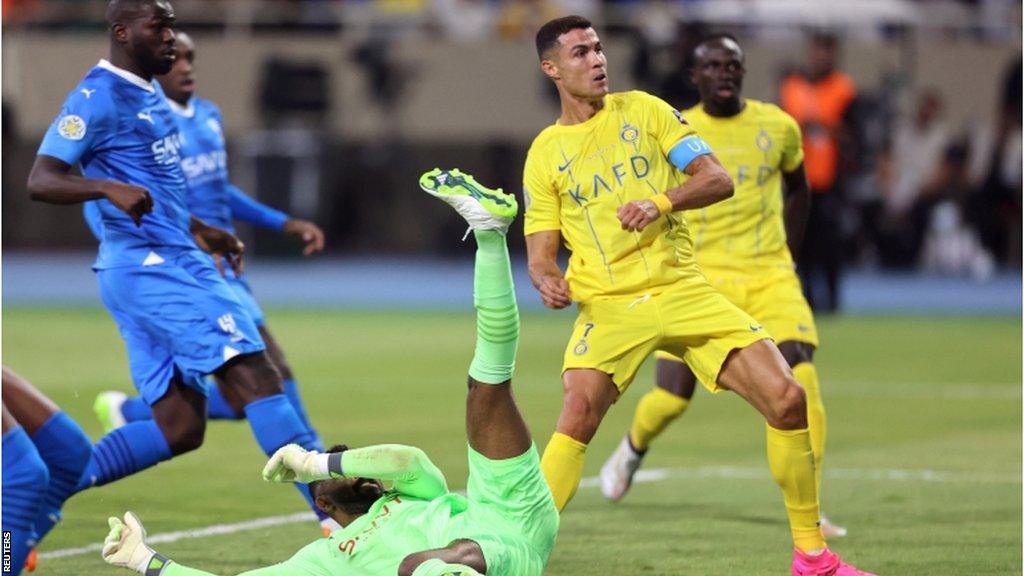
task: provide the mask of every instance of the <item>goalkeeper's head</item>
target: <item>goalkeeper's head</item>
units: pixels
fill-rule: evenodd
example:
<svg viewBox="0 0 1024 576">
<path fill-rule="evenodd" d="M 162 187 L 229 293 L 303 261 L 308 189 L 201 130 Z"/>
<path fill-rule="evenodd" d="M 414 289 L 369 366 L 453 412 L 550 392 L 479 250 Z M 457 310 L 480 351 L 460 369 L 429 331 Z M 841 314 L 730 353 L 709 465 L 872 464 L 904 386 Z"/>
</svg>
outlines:
<svg viewBox="0 0 1024 576">
<path fill-rule="evenodd" d="M 343 526 L 347 526 L 351 521 L 368 512 L 373 503 L 383 495 L 385 490 L 382 483 L 378 479 L 358 478 L 342 478 L 338 479 L 323 480 L 310 483 L 309 488 L 319 509 Z M 341 453 L 348 449 L 348 445 L 335 445 L 328 449 L 326 453 Z"/>
</svg>

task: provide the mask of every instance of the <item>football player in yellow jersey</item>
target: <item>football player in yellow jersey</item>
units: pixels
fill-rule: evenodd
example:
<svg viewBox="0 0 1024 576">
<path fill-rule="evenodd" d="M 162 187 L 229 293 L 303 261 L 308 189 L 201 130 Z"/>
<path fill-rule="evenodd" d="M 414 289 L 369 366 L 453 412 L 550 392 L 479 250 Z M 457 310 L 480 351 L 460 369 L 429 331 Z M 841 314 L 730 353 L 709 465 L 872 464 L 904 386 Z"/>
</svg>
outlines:
<svg viewBox="0 0 1024 576">
<path fill-rule="evenodd" d="M 530 276 L 545 305 L 558 310 L 576 302 L 580 311 L 563 359 L 563 410 L 542 458 L 542 468 L 559 510 L 571 499 L 582 475 L 586 447 L 611 404 L 626 390 L 643 360 L 657 349 L 681 356 L 710 390 L 728 389 L 738 394 L 763 414 L 767 422 L 769 469 L 783 493 L 794 542 L 793 575 L 863 575 L 829 551 L 820 530 L 815 466 L 808 429 L 805 394 L 783 357 L 760 324 L 711 287 L 697 267 L 686 222 L 678 212 L 709 206 L 732 195 L 732 180 L 704 142 L 679 114 L 661 100 L 641 92 L 609 93 L 606 60 L 599 37 L 588 20 L 573 15 L 547 22 L 536 35 L 541 70 L 553 81 L 559 93 L 562 112 L 556 123 L 542 131 L 530 147 L 524 171 L 525 224 Z M 556 259 L 562 241 L 572 253 L 564 275 Z"/>
<path fill-rule="evenodd" d="M 719 33 L 704 39 L 695 46 L 693 78 L 701 94 L 701 103 L 683 113 L 689 122 L 705 137 L 735 180 L 735 197 L 716 205 L 686 213 L 693 237 L 697 261 L 708 280 L 731 301 L 758 319 L 775 339 L 781 353 L 806 392 L 808 411 L 807 418 L 820 489 L 821 466 L 826 434 L 826 419 L 817 374 L 812 361 L 818 340 L 812 312 L 803 295 L 791 254 L 799 248 L 812 197 L 803 168 L 802 138 L 796 121 L 775 105 L 741 97 L 745 56 L 736 39 Z M 695 389 L 696 377 L 682 360 L 665 352 L 658 352 L 657 387 L 641 399 L 629 433 L 601 469 L 601 489 L 606 498 L 616 502 L 624 496 L 652 440 L 687 409 Z M 844 536 L 846 530 L 822 518 L 822 529 L 826 537 Z"/>
</svg>

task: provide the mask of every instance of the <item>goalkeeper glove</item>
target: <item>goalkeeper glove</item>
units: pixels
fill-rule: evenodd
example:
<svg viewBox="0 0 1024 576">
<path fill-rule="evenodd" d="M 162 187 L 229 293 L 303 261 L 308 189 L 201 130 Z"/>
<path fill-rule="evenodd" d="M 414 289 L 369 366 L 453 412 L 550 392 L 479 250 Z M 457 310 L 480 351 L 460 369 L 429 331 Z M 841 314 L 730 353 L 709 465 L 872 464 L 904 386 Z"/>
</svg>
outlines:
<svg viewBox="0 0 1024 576">
<path fill-rule="evenodd" d="M 308 483 L 332 478 L 328 465 L 329 454 L 324 454 L 314 451 L 308 451 L 295 444 L 290 444 L 276 450 L 263 469 L 262 475 L 264 480 L 272 482 L 293 482 Z"/>
<path fill-rule="evenodd" d="M 130 511 L 125 513 L 123 521 L 116 517 L 109 517 L 108 522 L 110 530 L 104 542 L 102 553 L 103 559 L 111 565 L 123 567 L 133 570 L 141 574 L 149 574 L 158 575 L 170 561 L 150 548 L 145 541 L 146 532 L 136 515 Z"/>
</svg>

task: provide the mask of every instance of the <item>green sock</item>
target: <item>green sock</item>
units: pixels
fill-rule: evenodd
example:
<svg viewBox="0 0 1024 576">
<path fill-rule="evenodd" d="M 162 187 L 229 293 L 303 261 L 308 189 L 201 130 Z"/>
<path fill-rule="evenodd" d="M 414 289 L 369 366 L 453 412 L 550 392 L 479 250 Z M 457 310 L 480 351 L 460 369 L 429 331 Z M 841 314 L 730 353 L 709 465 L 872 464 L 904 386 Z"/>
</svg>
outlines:
<svg viewBox="0 0 1024 576">
<path fill-rule="evenodd" d="M 477 312 L 477 340 L 475 354 L 469 370 L 469 375 L 479 382 L 487 384 L 499 384 L 509 380 L 514 370 L 519 331 L 519 318 L 505 237 L 499 232 L 492 230 L 482 230 L 473 232 L 477 242 L 474 278 L 474 302 Z"/>
</svg>

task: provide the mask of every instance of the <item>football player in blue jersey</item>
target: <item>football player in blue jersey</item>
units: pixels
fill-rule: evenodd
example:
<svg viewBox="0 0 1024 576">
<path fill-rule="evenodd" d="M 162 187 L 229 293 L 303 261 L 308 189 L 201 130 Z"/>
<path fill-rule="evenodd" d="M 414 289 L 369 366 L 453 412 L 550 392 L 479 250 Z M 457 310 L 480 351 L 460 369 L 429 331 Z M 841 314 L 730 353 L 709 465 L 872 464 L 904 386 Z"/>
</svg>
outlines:
<svg viewBox="0 0 1024 576">
<path fill-rule="evenodd" d="M 255 201 L 234 185 L 230 180 L 220 111 L 214 103 L 194 95 L 193 63 L 195 56 L 194 41 L 183 32 L 177 31 L 175 45 L 176 59 L 170 73 L 157 77 L 185 141 L 181 149 L 182 167 L 187 181 L 187 206 L 191 213 L 207 223 L 232 232 L 235 219 L 297 237 L 304 243 L 304 254 L 309 255 L 323 250 L 324 234 L 315 223 L 295 218 Z M 293 374 L 280 347 L 267 329 L 263 312 L 255 300 L 245 278 L 227 270 L 224 277 L 254 321 L 267 347 L 267 352 L 283 378 L 285 392 L 299 416 L 315 435 L 301 400 Z M 142 397 L 127 397 L 123 392 L 107 391 L 97 397 L 94 409 L 107 432 L 133 421 L 152 418 L 152 411 Z M 208 414 L 211 419 L 243 419 L 244 411 L 229 387 L 214 386 L 209 389 Z M 102 236 L 99 208 L 95 202 L 85 204 L 86 219 L 98 239 Z"/>
<path fill-rule="evenodd" d="M 201 446 L 207 419 L 205 374 L 216 374 L 239 399 L 258 443 L 267 455 L 292 442 L 314 449 L 317 443 L 283 392 L 282 378 L 267 354 L 255 322 L 203 250 L 212 254 L 218 265 L 225 257 L 239 274 L 243 246 L 233 235 L 190 215 L 181 156 L 184 140 L 155 76 L 169 72 L 175 60 L 174 10 L 168 0 L 110 0 L 107 11 L 110 41 L 109 60 L 101 60 L 68 95 L 62 109 L 44 137 L 27 183 L 33 200 L 57 204 L 73 204 L 95 200 L 102 220 L 102 240 L 95 266 L 102 300 L 117 323 L 127 348 L 131 375 L 141 395 L 152 408 L 154 419 L 132 422 L 107 434 L 95 445 L 77 490 L 109 483 Z M 71 168 L 80 163 L 83 176 L 72 175 Z M 300 491 L 315 510 L 307 489 Z"/>
</svg>

